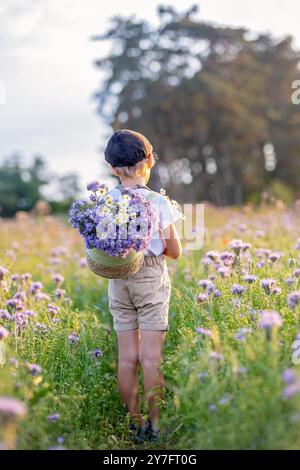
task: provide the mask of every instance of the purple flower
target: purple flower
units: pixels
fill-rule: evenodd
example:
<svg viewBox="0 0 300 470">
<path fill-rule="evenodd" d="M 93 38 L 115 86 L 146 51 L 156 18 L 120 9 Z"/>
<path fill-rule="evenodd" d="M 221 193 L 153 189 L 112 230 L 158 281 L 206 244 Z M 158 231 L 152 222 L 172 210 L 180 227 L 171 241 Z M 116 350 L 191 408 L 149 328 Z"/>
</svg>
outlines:
<svg viewBox="0 0 300 470">
<path fill-rule="evenodd" d="M 289 307 L 293 309 L 297 308 L 296 307 L 300 302 L 300 291 L 294 291 L 288 295 L 287 302 Z"/>
<path fill-rule="evenodd" d="M 300 238 L 298 238 L 298 239 L 295 246 L 295 250 L 300 250 Z"/>
<path fill-rule="evenodd" d="M 2 326 L 0 324 L 0 341 L 5 339 L 9 334 L 8 330 Z"/>
<path fill-rule="evenodd" d="M 10 320 L 11 318 L 11 316 L 9 312 L 5 309 L 0 309 L 0 318 L 3 320 Z"/>
<path fill-rule="evenodd" d="M 203 293 L 199 293 L 197 297 L 197 303 L 200 304 L 205 302 L 209 299 L 208 298 L 207 294 Z"/>
<path fill-rule="evenodd" d="M 257 278 L 257 276 L 255 275 L 251 275 L 247 274 L 249 275 L 245 275 L 243 279 L 244 279 L 244 281 L 250 284 L 256 282 Z"/>
<path fill-rule="evenodd" d="M 299 278 L 300 278 L 300 269 L 296 269 L 293 274 L 294 277 Z"/>
<path fill-rule="evenodd" d="M 249 335 L 250 334 L 252 330 L 249 328 L 242 327 L 244 328 L 239 328 L 235 333 L 235 338 L 239 341 L 244 342 L 246 339 L 247 335 Z"/>
<path fill-rule="evenodd" d="M 230 248 L 234 251 L 236 255 L 239 255 L 241 251 L 244 252 L 251 248 L 251 244 L 243 242 L 243 241 L 239 239 L 235 239 L 230 242 Z"/>
<path fill-rule="evenodd" d="M 204 336 L 211 337 L 212 337 L 212 332 L 209 330 L 202 327 L 199 327 L 196 329 L 197 333 L 198 333 Z"/>
<path fill-rule="evenodd" d="M 210 410 L 208 411 L 216 412 L 217 410 L 217 406 L 214 404 L 209 404 L 208 409 Z"/>
<path fill-rule="evenodd" d="M 287 368 L 282 374 L 282 378 L 285 383 L 290 384 L 295 383 L 296 379 L 297 381 L 297 376 L 294 370 L 290 368 Z"/>
<path fill-rule="evenodd" d="M 261 286 L 265 291 L 267 295 L 270 295 L 272 290 L 275 286 L 275 280 L 271 278 L 267 279 L 262 279 L 261 284 Z"/>
<path fill-rule="evenodd" d="M 37 315 L 35 311 L 31 310 L 25 310 L 23 314 L 28 317 L 36 317 Z"/>
<path fill-rule="evenodd" d="M 233 253 L 226 251 L 221 253 L 220 258 L 226 267 L 227 266 L 231 266 L 233 264 L 235 257 L 234 253 Z"/>
<path fill-rule="evenodd" d="M 231 277 L 230 276 L 231 273 L 229 268 L 224 266 L 222 266 L 218 268 L 217 271 L 221 276 L 223 278 Z"/>
<path fill-rule="evenodd" d="M 96 192 L 99 188 L 100 184 L 99 182 L 95 180 L 96 181 L 92 181 L 86 184 L 88 185 L 86 187 L 88 191 Z"/>
<path fill-rule="evenodd" d="M 25 308 L 23 303 L 21 300 L 15 299 L 8 299 L 6 302 L 7 307 L 8 307 L 12 310 L 14 310 L 18 312 L 21 312 Z"/>
<path fill-rule="evenodd" d="M 289 286 L 290 286 L 294 285 L 295 281 L 292 277 L 288 277 L 285 279 L 285 283 Z"/>
<path fill-rule="evenodd" d="M 53 414 L 48 416 L 47 418 L 50 423 L 54 423 L 58 421 L 60 417 L 60 413 L 55 413 Z"/>
<path fill-rule="evenodd" d="M 32 277 L 31 273 L 24 273 L 26 274 L 22 274 L 21 277 L 21 281 L 24 283 L 31 279 L 32 279 Z"/>
<path fill-rule="evenodd" d="M 61 437 L 61 436 L 57 438 L 57 442 L 60 444 L 63 444 L 65 441 L 64 437 Z"/>
<path fill-rule="evenodd" d="M 282 319 L 279 314 L 275 311 L 262 311 L 260 315 L 259 327 L 263 329 L 268 330 L 274 327 L 280 327 L 283 323 Z"/>
<path fill-rule="evenodd" d="M 35 377 L 41 374 L 41 372 L 42 370 L 40 365 L 28 363 L 27 366 L 27 368 L 30 373 L 33 377 Z"/>
<path fill-rule="evenodd" d="M 27 413 L 27 409 L 26 405 L 22 402 L 18 400 L 8 397 L 4 396 L 0 397 L 0 415 L 4 416 L 4 418 L 9 419 L 23 418 L 25 417 Z"/>
<path fill-rule="evenodd" d="M 52 280 L 58 285 L 56 286 L 60 286 L 64 281 L 64 277 L 62 275 L 58 274 L 54 274 L 52 278 Z"/>
<path fill-rule="evenodd" d="M 271 292 L 273 296 L 274 295 L 279 295 L 282 291 L 280 287 L 274 287 Z"/>
<path fill-rule="evenodd" d="M 224 361 L 224 357 L 223 354 L 222 354 L 217 351 L 211 351 L 210 354 L 210 358 L 215 360 L 218 361 L 222 362 Z"/>
<path fill-rule="evenodd" d="M 55 297 L 58 299 L 63 299 L 66 293 L 67 292 L 63 289 L 56 289 L 55 292 Z"/>
<path fill-rule="evenodd" d="M 76 333 L 72 332 L 68 337 L 68 340 L 71 345 L 74 345 L 78 343 L 79 341 L 79 337 Z"/>
<path fill-rule="evenodd" d="M 300 381 L 297 381 L 297 382 L 287 385 L 283 391 L 283 398 L 285 399 L 289 399 L 293 397 L 296 394 L 300 392 Z"/>
<path fill-rule="evenodd" d="M 2 266 L 0 266 L 0 280 L 1 282 L 4 278 L 4 277 L 8 272 L 8 270 Z"/>
<path fill-rule="evenodd" d="M 35 296 L 35 298 L 34 296 L 36 302 L 47 301 L 51 300 L 50 299 L 50 296 L 48 294 L 41 292 L 37 292 Z"/>
<path fill-rule="evenodd" d="M 209 288 L 209 287 L 214 284 L 208 279 L 202 279 L 204 280 L 200 280 L 198 284 L 201 287 L 205 290 Z"/>
<path fill-rule="evenodd" d="M 94 359 L 99 359 L 102 355 L 103 357 L 103 353 L 102 350 L 101 350 L 97 348 L 91 351 L 90 352 L 91 357 Z"/>
<path fill-rule="evenodd" d="M 241 285 L 237 284 L 233 284 L 233 286 L 231 288 L 231 293 L 235 295 L 241 296 L 244 292 L 245 291 L 245 287 Z"/>
<path fill-rule="evenodd" d="M 59 312 L 60 308 L 57 306 L 51 303 L 50 302 L 47 306 L 47 311 L 52 314 L 54 315 Z"/>
<path fill-rule="evenodd" d="M 216 298 L 220 298 L 222 295 L 221 291 L 217 289 L 214 291 L 214 297 Z"/>
<path fill-rule="evenodd" d="M 269 254 L 268 259 L 273 263 L 277 262 L 282 256 L 282 253 L 280 252 L 273 252 Z"/>
<path fill-rule="evenodd" d="M 219 252 L 215 251 L 210 251 L 206 253 L 206 257 L 213 261 L 218 261 L 220 256 Z"/>
<path fill-rule="evenodd" d="M 32 284 L 31 282 L 30 289 L 30 293 L 34 295 L 40 290 L 43 288 L 43 284 L 40 282 L 33 282 Z"/>
</svg>

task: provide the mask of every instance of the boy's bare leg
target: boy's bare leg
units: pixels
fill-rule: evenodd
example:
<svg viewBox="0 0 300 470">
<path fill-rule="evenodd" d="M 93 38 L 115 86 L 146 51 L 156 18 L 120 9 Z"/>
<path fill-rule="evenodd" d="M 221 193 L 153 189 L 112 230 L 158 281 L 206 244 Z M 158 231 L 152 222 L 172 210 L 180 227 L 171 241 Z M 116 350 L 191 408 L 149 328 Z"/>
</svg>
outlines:
<svg viewBox="0 0 300 470">
<path fill-rule="evenodd" d="M 127 331 L 118 332 L 118 384 L 119 390 L 122 400 L 126 403 L 128 411 L 131 416 L 139 425 L 143 425 L 139 403 L 138 390 L 138 375 L 139 353 L 139 329 Z"/>
<path fill-rule="evenodd" d="M 140 360 L 143 370 L 145 396 L 148 402 L 149 412 L 153 428 L 155 431 L 158 427 L 160 412 L 158 402 L 162 395 L 163 390 L 165 386 L 163 375 L 160 369 L 160 367 L 162 356 L 162 349 L 166 334 L 166 331 L 141 331 L 140 350 Z"/>
</svg>

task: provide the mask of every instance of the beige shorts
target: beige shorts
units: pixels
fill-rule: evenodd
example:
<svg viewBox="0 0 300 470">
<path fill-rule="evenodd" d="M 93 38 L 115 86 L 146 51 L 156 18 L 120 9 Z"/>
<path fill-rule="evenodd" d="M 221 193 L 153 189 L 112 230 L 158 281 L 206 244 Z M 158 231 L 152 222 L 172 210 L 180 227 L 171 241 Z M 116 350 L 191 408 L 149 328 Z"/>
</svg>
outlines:
<svg viewBox="0 0 300 470">
<path fill-rule="evenodd" d="M 168 330 L 168 313 L 171 288 L 166 261 L 163 254 L 159 256 L 145 256 L 143 264 L 140 270 L 135 274 L 125 279 L 113 279 L 109 280 L 108 294 L 109 302 L 109 307 L 113 317 L 115 331 L 126 331 L 136 329 L 155 331 L 164 331 Z"/>
</svg>

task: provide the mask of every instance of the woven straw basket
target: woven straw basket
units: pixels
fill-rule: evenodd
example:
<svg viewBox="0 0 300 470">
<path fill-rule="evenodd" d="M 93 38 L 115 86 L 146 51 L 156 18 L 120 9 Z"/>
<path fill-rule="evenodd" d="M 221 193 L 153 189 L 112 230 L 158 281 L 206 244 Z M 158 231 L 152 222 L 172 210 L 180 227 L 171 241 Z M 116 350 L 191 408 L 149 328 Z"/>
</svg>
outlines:
<svg viewBox="0 0 300 470">
<path fill-rule="evenodd" d="M 125 258 L 108 256 L 108 254 L 101 250 L 97 249 L 87 249 L 86 252 L 87 262 L 89 267 L 91 271 L 99 276 L 110 279 L 119 278 L 126 278 L 134 274 L 141 268 L 144 258 L 144 253 L 142 252 L 136 253 L 138 252 L 133 251 Z"/>
</svg>

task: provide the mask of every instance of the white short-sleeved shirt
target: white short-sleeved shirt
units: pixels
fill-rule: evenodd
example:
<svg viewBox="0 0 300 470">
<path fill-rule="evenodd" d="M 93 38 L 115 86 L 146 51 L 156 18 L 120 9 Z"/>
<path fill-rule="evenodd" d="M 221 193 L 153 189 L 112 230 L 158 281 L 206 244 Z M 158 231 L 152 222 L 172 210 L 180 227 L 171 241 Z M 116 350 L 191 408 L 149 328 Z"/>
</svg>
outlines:
<svg viewBox="0 0 300 470">
<path fill-rule="evenodd" d="M 174 223 L 181 218 L 181 214 L 172 204 L 169 199 L 159 193 L 142 188 L 134 188 L 134 191 L 140 192 L 146 199 L 149 198 L 149 193 L 152 194 L 151 199 L 151 203 L 154 208 L 157 212 L 159 221 L 159 230 L 165 230 L 169 225 Z M 155 232 L 153 236 L 148 247 L 145 251 L 145 256 L 158 256 L 163 253 L 165 248 L 164 243 L 159 232 Z M 116 188 L 108 192 L 113 198 L 115 200 L 119 200 L 122 196 L 121 191 L 117 188 Z M 125 187 L 124 189 L 130 189 Z"/>
</svg>

